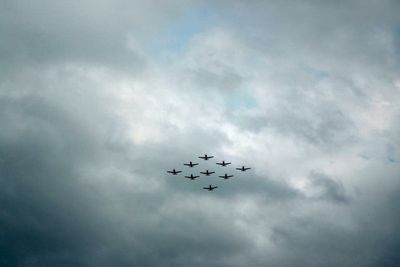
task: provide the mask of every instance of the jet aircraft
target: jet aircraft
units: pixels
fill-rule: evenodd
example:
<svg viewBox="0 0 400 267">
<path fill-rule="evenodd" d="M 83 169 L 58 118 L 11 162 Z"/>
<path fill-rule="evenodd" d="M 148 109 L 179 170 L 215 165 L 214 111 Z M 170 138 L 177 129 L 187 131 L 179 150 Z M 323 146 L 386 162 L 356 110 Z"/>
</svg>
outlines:
<svg viewBox="0 0 400 267">
<path fill-rule="evenodd" d="M 192 173 L 190 176 L 186 176 L 184 177 L 192 180 L 193 180 L 199 177 L 200 176 L 194 176 Z"/>
<path fill-rule="evenodd" d="M 204 175 L 209 176 L 211 174 L 216 173 L 214 172 L 209 172 L 209 170 L 206 170 L 206 172 L 199 172 L 202 174 L 206 174 Z"/>
<path fill-rule="evenodd" d="M 208 156 L 206 153 L 205 156 L 201 156 L 197 157 L 205 160 L 207 160 L 214 157 L 215 156 Z"/>
<path fill-rule="evenodd" d="M 233 175 L 227 175 L 226 172 L 224 176 L 218 176 L 225 179 L 230 179 L 228 178 L 235 176 Z"/>
<path fill-rule="evenodd" d="M 240 168 L 236 168 L 237 170 L 244 171 L 251 169 L 251 168 L 243 166 Z"/>
<path fill-rule="evenodd" d="M 193 167 L 199 164 L 197 163 L 192 163 L 192 161 L 188 162 L 190 163 L 184 163 L 185 166 Z"/>
<path fill-rule="evenodd" d="M 218 188 L 218 186 L 214 186 L 210 185 L 208 187 L 204 187 L 202 188 L 210 191 L 212 191 L 217 188 Z"/>
<path fill-rule="evenodd" d="M 170 173 L 174 175 L 178 175 L 176 174 L 183 172 L 181 171 L 176 171 L 174 168 L 172 171 L 168 171 L 166 172 Z"/>
<path fill-rule="evenodd" d="M 223 161 L 219 163 L 215 163 L 218 165 L 225 166 L 230 164 L 232 163 L 228 162 Z"/>
</svg>

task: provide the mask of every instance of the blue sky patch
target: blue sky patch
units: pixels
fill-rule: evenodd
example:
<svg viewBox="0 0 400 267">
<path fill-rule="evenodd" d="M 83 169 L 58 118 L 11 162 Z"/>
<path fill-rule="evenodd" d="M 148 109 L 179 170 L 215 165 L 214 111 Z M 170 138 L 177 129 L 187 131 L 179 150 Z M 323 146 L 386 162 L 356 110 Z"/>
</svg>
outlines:
<svg viewBox="0 0 400 267">
<path fill-rule="evenodd" d="M 225 104 L 228 108 L 233 110 L 240 109 L 248 109 L 252 108 L 257 107 L 257 102 L 256 100 L 248 90 L 242 89 L 235 89 L 227 98 L 225 102 Z"/>
<path fill-rule="evenodd" d="M 187 45 L 194 36 L 206 30 L 212 25 L 213 17 L 213 12 L 209 8 L 202 6 L 198 6 L 189 10 L 185 13 L 178 17 L 171 23 L 166 26 L 155 38 L 150 40 L 146 45 L 146 49 L 149 53 L 158 57 L 162 57 L 166 54 L 181 54 L 187 47 Z"/>
</svg>

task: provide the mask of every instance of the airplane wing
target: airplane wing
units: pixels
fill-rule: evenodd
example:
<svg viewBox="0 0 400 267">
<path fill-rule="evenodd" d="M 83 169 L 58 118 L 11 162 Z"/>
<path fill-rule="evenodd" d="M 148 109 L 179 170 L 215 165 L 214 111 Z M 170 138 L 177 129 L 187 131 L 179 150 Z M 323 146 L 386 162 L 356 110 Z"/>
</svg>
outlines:
<svg viewBox="0 0 400 267">
<path fill-rule="evenodd" d="M 208 187 L 203 187 L 203 189 L 210 190 L 210 188 Z"/>
<path fill-rule="evenodd" d="M 248 167 L 249 168 L 243 168 L 246 170 L 252 169 Z"/>
<path fill-rule="evenodd" d="M 175 173 L 172 171 L 167 171 L 167 173 Z"/>
<path fill-rule="evenodd" d="M 242 168 L 236 168 L 236 170 L 242 170 Z"/>
<path fill-rule="evenodd" d="M 202 174 L 208 174 L 205 172 L 199 172 Z"/>
<path fill-rule="evenodd" d="M 217 177 L 225 178 L 225 176 L 219 176 Z"/>
<path fill-rule="evenodd" d="M 174 173 L 181 173 L 183 171 L 177 171 Z"/>
<path fill-rule="evenodd" d="M 229 163 L 225 163 L 225 165 L 227 165 L 231 164 L 230 161 Z"/>
<path fill-rule="evenodd" d="M 215 163 L 218 165 L 224 165 L 221 163 Z"/>
<path fill-rule="evenodd" d="M 214 156 L 208 156 L 208 158 L 214 158 Z"/>
<path fill-rule="evenodd" d="M 189 166 L 190 166 L 190 164 L 184 164 L 182 165 Z"/>
<path fill-rule="evenodd" d="M 215 186 L 210 188 L 215 189 L 219 187 L 217 186 Z"/>
<path fill-rule="evenodd" d="M 207 172 L 210 174 L 216 173 L 214 172 Z"/>
<path fill-rule="evenodd" d="M 194 166 L 198 165 L 198 163 L 194 163 L 194 164 L 191 165 Z"/>
<path fill-rule="evenodd" d="M 200 156 L 197 158 L 206 159 L 206 157 L 205 157 Z"/>
</svg>

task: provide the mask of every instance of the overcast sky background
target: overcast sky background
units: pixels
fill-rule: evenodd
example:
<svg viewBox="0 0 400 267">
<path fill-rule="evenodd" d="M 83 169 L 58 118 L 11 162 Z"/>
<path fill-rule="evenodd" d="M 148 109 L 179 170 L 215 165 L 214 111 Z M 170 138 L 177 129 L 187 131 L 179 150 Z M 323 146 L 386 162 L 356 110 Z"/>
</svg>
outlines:
<svg viewBox="0 0 400 267">
<path fill-rule="evenodd" d="M 162 1 L 88 0 L 82 1 L 22 0 L 0 1 L 0 266 L 271 266 L 278 267 L 349 266 L 400 266 L 400 71 L 400 2 L 395 0 L 302 1 L 214 1 L 180 0 Z M 182 164 L 204 153 L 215 155 L 215 160 L 225 160 L 234 163 L 226 170 L 236 176 L 229 180 L 202 177 L 194 181 L 166 174 L 166 170 L 174 168 L 190 173 Z M 222 175 L 226 171 L 210 162 L 205 164 L 201 161 L 195 172 L 208 168 Z M 243 165 L 253 167 L 249 172 L 239 173 L 232 168 Z M 220 187 L 211 193 L 200 188 L 211 183 Z"/>
</svg>

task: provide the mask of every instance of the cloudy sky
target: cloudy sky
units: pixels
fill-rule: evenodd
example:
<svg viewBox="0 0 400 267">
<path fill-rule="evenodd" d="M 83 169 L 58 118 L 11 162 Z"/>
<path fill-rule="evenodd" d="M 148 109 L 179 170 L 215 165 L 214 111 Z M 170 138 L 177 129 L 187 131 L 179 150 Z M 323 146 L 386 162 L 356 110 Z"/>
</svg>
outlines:
<svg viewBox="0 0 400 267">
<path fill-rule="evenodd" d="M 387 0 L 318 1 L 314 0 L 225 1 L 175 0 L 166 1 L 88 0 L 83 1 L 21 0 L 0 0 L 0 266 L 262 266 L 285 267 L 341 266 L 348 267 L 374 266 L 393 267 L 400 265 L 400 102 L 400 2 Z M 226 181 L 216 177 L 202 177 L 194 181 L 166 174 L 166 170 L 174 168 L 190 173 L 182 164 L 190 160 L 202 163 L 193 169 L 195 174 L 207 168 L 220 174 L 231 173 L 236 176 Z M 223 169 L 214 165 L 216 161 L 200 162 L 196 157 L 204 153 L 213 154 L 216 160 L 232 161 L 232 165 Z M 239 173 L 234 168 L 243 165 L 253 167 L 249 172 Z M 200 189 L 210 183 L 218 185 L 218 189 L 212 192 Z"/>
</svg>

